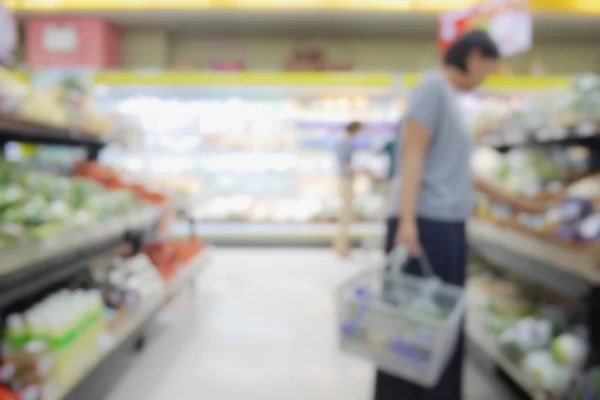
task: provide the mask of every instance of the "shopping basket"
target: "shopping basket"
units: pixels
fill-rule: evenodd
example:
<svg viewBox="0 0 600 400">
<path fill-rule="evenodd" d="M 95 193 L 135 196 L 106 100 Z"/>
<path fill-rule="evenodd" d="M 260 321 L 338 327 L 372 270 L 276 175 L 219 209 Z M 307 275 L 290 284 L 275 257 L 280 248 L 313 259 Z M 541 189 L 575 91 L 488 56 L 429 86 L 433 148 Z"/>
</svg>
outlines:
<svg viewBox="0 0 600 400">
<path fill-rule="evenodd" d="M 426 255 L 422 255 L 419 260 L 422 276 L 409 275 L 403 271 L 409 260 L 409 251 L 404 247 L 397 247 L 389 256 L 384 267 L 364 272 L 345 283 L 338 291 L 338 311 L 342 349 L 346 352 L 374 362 L 381 370 L 425 387 L 432 387 L 436 385 L 450 360 L 462 329 L 462 320 L 465 308 L 465 295 L 462 287 L 444 283 L 435 276 Z"/>
</svg>

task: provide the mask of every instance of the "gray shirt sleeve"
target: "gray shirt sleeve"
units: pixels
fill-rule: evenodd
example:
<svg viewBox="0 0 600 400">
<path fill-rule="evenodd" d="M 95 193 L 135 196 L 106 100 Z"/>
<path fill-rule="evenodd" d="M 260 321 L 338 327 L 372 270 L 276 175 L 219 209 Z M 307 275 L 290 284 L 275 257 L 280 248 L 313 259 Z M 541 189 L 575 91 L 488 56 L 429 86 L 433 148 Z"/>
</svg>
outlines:
<svg viewBox="0 0 600 400">
<path fill-rule="evenodd" d="M 437 134 L 437 122 L 440 118 L 441 106 L 441 99 L 443 95 L 444 87 L 443 77 L 435 75 L 426 75 L 420 84 L 414 89 L 410 98 L 408 108 L 405 114 L 405 121 L 413 120 L 424 126 L 432 137 Z"/>
</svg>

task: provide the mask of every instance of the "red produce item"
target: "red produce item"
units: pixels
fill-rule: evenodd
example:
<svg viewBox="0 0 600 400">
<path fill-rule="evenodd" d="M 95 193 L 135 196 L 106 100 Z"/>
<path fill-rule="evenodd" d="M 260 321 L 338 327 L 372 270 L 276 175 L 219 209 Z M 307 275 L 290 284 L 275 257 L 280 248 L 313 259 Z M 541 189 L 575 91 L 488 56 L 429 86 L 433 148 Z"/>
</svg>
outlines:
<svg viewBox="0 0 600 400">
<path fill-rule="evenodd" d="M 185 240 L 156 242 L 150 243 L 145 246 L 145 251 L 148 256 L 165 280 L 169 280 L 174 277 L 180 268 L 190 262 L 198 253 L 204 249 L 205 244 L 195 237 L 191 237 Z"/>
<path fill-rule="evenodd" d="M 19 396 L 10 390 L 6 388 L 0 386 L 0 400 L 20 400 L 20 396 Z"/>
<path fill-rule="evenodd" d="M 148 190 L 145 186 L 138 184 L 130 185 L 126 184 L 122 177 L 112 168 L 95 162 L 77 162 L 74 168 L 74 175 L 91 179 L 102 184 L 107 190 L 115 190 L 130 189 L 135 191 L 139 200 L 147 203 L 159 205 L 167 202 L 169 197 L 165 194 L 160 192 Z"/>
</svg>

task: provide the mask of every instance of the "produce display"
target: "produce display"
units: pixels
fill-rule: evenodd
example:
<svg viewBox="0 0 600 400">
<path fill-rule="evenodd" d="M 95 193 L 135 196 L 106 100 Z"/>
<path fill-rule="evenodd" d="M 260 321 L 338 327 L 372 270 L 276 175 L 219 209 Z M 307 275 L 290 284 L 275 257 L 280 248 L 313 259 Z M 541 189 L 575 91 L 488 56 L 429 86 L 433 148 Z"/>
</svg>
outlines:
<svg viewBox="0 0 600 400">
<path fill-rule="evenodd" d="M 95 108 L 87 85 L 83 84 L 77 75 L 65 75 L 43 72 L 35 74 L 31 77 L 16 73 L 0 66 L 0 119 L 5 118 L 59 128 L 78 128 L 89 134 L 100 135 L 113 131 L 115 127 L 114 118 L 99 114 Z M 45 83 L 42 87 L 36 84 L 41 81 Z M 47 75 L 52 75 L 52 79 L 48 82 Z"/>
<path fill-rule="evenodd" d="M 167 241 L 148 245 L 146 254 L 142 253 L 129 258 L 119 258 L 91 268 L 85 276 L 72 279 L 70 286 L 75 289 L 63 289 L 50 294 L 30 307 L 14 311 L 5 318 L 0 365 L 0 389 L 20 400 L 44 400 L 51 397 L 57 388 L 62 388 L 78 374 L 84 359 L 94 356 L 105 349 L 112 335 L 118 333 L 145 305 L 150 304 L 167 290 L 169 281 L 186 267 L 205 247 L 199 239 L 191 239 L 183 241 Z"/>
<path fill-rule="evenodd" d="M 169 282 L 177 273 L 180 269 L 188 263 L 205 248 L 205 244 L 194 236 L 190 236 L 188 239 L 180 240 L 167 240 L 148 243 L 145 247 L 145 252 L 162 277 Z"/>
<path fill-rule="evenodd" d="M 2 368 L 5 372 L 2 383 L 9 384 L 11 388 L 31 400 L 43 399 L 44 386 L 53 381 L 64 381 L 78 368 L 76 360 L 79 355 L 89 353 L 96 346 L 100 336 L 104 330 L 104 306 L 100 292 L 96 290 L 77 290 L 73 291 L 63 290 L 48 297 L 22 313 L 9 315 L 6 320 L 6 330 L 4 334 Z"/>
<path fill-rule="evenodd" d="M 600 120 L 600 78 L 596 75 L 585 75 L 574 78 L 570 88 L 558 89 L 540 93 L 517 96 L 496 96 L 486 100 L 473 119 L 473 125 L 475 133 L 482 142 L 499 145 L 517 143 L 525 143 L 529 141 L 546 141 L 559 140 L 569 137 L 584 137 L 598 134 L 598 124 Z"/>
<path fill-rule="evenodd" d="M 67 115 L 65 110 L 58 106 L 58 99 L 37 95 L 32 88 L 23 77 L 14 74 L 9 70 L 0 66 L 0 115 L 12 116 L 24 120 L 48 125 L 58 127 L 63 127 L 67 126 Z"/>
<path fill-rule="evenodd" d="M 167 202 L 168 198 L 164 193 L 150 190 L 143 185 L 136 183 L 137 184 L 126 183 L 124 179 L 111 167 L 94 162 L 77 162 L 74 168 L 74 175 L 96 181 L 101 184 L 107 189 L 111 191 L 129 190 L 134 192 L 139 200 L 146 203 L 159 205 Z"/>
<path fill-rule="evenodd" d="M 483 273 L 470 278 L 468 286 L 469 302 L 471 309 L 471 318 L 475 319 L 485 330 L 489 339 L 521 372 L 530 386 L 540 388 L 550 395 L 560 397 L 570 392 L 584 374 L 585 361 L 588 355 L 586 328 L 578 322 L 578 313 L 559 305 L 555 305 L 541 299 L 526 295 L 527 291 L 522 287 L 496 276 Z"/>
<path fill-rule="evenodd" d="M 138 204 L 133 193 L 129 190 L 107 191 L 100 185 L 90 180 L 81 178 L 71 178 L 33 170 L 17 164 L 0 163 L 0 184 L 3 188 L 0 192 L 0 246 L 7 246 L 34 240 L 41 240 L 55 235 L 60 232 L 77 227 L 89 226 L 106 218 L 124 214 L 134 209 Z"/>
<path fill-rule="evenodd" d="M 113 313 L 117 314 L 123 310 L 133 310 L 146 300 L 162 292 L 165 288 L 165 282 L 159 274 L 157 269 L 152 263 L 146 254 L 139 254 L 127 259 L 116 259 L 106 268 L 96 269 L 92 270 L 92 285 L 100 290 L 105 304 L 110 312 L 106 315 L 112 317 Z"/>
<path fill-rule="evenodd" d="M 484 197 L 480 196 L 476 215 L 480 218 L 526 230 L 534 234 L 565 243 L 591 244 L 600 240 L 600 226 L 599 217 L 596 211 L 596 205 L 600 199 L 600 178 L 590 172 L 591 160 L 589 151 L 585 148 L 577 147 L 566 149 L 559 147 L 525 147 L 514 149 L 503 155 L 490 149 L 481 149 L 475 159 L 476 168 L 505 188 L 521 196 L 536 198 L 547 203 L 547 209 L 544 214 L 534 215 L 515 212 L 502 204 L 495 204 Z"/>
<path fill-rule="evenodd" d="M 63 173 L 84 155 L 93 159 L 106 141 L 88 137 L 114 131 L 114 125 L 96 112 L 87 75 L 49 71 L 25 77 L 0 68 L 0 123 L 10 139 L 0 163 L 0 241 L 2 289 L 0 293 L 1 336 L 0 347 L 0 400 L 44 400 L 65 398 L 111 354 L 144 328 L 144 324 L 160 310 L 205 261 L 204 257 L 194 259 L 205 247 L 198 239 L 149 243 L 147 252 L 127 258 L 113 258 L 117 252 L 130 255 L 146 243 L 148 234 L 154 233 L 158 212 L 164 213 L 170 200 L 167 195 L 139 183 L 144 179 L 132 179 L 96 162 L 77 162 L 68 176 Z M 127 147 L 134 135 L 121 140 Z M 70 147 L 54 147 L 57 142 Z"/>
</svg>

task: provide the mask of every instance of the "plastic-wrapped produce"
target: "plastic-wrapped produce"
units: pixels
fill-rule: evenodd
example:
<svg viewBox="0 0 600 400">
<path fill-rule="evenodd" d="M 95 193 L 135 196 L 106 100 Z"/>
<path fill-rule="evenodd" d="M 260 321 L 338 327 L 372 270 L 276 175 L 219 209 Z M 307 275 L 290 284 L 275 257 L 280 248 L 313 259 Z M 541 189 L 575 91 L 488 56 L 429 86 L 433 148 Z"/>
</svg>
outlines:
<svg viewBox="0 0 600 400">
<path fill-rule="evenodd" d="M 584 341 L 579 337 L 570 333 L 566 333 L 557 337 L 552 344 L 552 351 L 555 358 L 558 362 L 571 368 L 580 368 L 583 364 L 587 355 L 587 347 Z"/>
<path fill-rule="evenodd" d="M 580 180 L 569 186 L 567 190 L 567 195 L 574 197 L 590 199 L 600 199 L 600 175 L 594 175 Z"/>
<path fill-rule="evenodd" d="M 21 82 L 7 69 L 3 67 L 0 67 L 0 114 L 17 114 L 21 106 L 25 101 L 25 99 L 28 94 L 28 89 L 27 85 Z"/>
<path fill-rule="evenodd" d="M 540 350 L 529 354 L 523 359 L 522 367 L 525 373 L 529 377 L 543 388 L 555 393 L 561 393 L 568 389 L 572 379 L 572 375 L 570 371 L 567 367 L 562 365 L 557 362 L 550 351 L 546 350 Z"/>
<path fill-rule="evenodd" d="M 594 204 L 589 200 L 585 198 L 568 198 L 562 201 L 560 209 L 561 211 L 561 218 L 564 223 L 569 224 L 577 223 L 581 221 L 592 214 L 594 209 Z"/>
<path fill-rule="evenodd" d="M 548 347 L 552 338 L 552 324 L 547 320 L 531 318 L 526 318 L 521 320 L 504 332 L 499 338 L 500 345 L 506 350 L 512 353 L 516 353 L 520 356 L 536 350 L 540 350 Z"/>
</svg>

